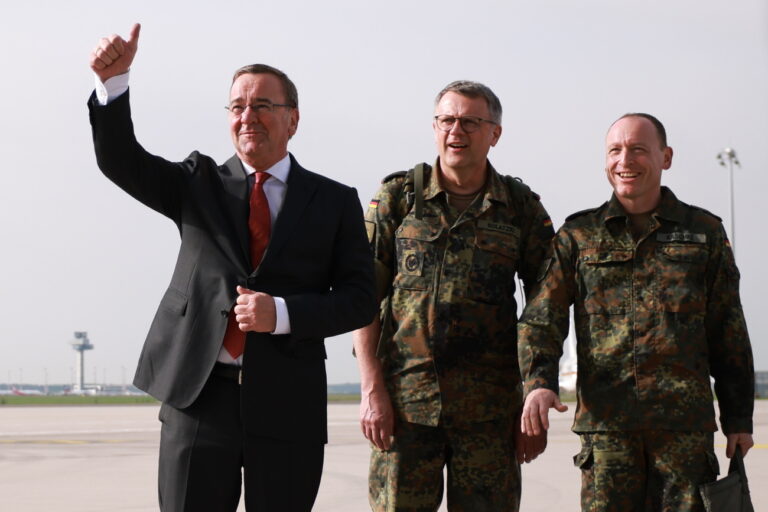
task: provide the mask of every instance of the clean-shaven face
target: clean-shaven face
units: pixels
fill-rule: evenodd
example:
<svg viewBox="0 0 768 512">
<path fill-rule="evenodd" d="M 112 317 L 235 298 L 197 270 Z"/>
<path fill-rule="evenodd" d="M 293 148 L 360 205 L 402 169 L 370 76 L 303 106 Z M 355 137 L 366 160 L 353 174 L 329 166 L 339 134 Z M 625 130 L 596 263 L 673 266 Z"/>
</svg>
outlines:
<svg viewBox="0 0 768 512">
<path fill-rule="evenodd" d="M 659 202 L 662 170 L 671 167 L 672 149 L 668 147 L 663 147 L 655 127 L 649 120 L 642 117 L 631 116 L 619 120 L 612 125 L 606 136 L 606 174 L 619 201 L 633 213 L 644 213 L 653 209 Z"/>
<path fill-rule="evenodd" d="M 467 133 L 462 128 L 458 120 L 448 132 L 442 130 L 433 122 L 434 133 L 441 166 L 444 170 L 453 170 L 458 173 L 480 169 L 484 170 L 489 149 L 497 143 L 501 133 L 501 126 L 492 123 L 482 122 L 478 130 L 473 133 Z M 471 116 L 483 119 L 490 120 L 490 111 L 486 101 L 483 97 L 471 98 L 451 91 L 444 94 L 436 106 L 435 115 L 447 115 L 458 118 L 465 116 Z"/>
<path fill-rule="evenodd" d="M 244 161 L 258 170 L 265 170 L 284 157 L 287 153 L 288 140 L 296 131 L 299 118 L 298 108 L 282 107 L 275 107 L 272 112 L 257 112 L 251 108 L 246 108 L 241 115 L 229 114 L 230 131 L 237 154 Z M 247 72 L 236 79 L 231 88 L 229 106 L 251 106 L 265 103 L 278 104 L 286 104 L 286 99 L 282 84 L 278 77 L 267 73 L 252 74 Z"/>
</svg>

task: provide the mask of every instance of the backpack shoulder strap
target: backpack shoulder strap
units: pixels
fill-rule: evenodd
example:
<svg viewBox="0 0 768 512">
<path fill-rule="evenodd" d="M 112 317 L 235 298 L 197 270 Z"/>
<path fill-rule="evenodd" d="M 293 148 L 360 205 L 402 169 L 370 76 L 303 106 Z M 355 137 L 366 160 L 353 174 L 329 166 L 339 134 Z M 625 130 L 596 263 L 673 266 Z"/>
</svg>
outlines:
<svg viewBox="0 0 768 512">
<path fill-rule="evenodd" d="M 536 201 L 540 200 L 540 196 L 531 190 L 529 186 L 524 183 L 520 178 L 507 175 L 502 175 L 502 179 L 507 187 L 513 200 L 518 201 L 526 200 L 531 195 Z"/>
<path fill-rule="evenodd" d="M 416 219 L 422 219 L 423 215 L 423 198 L 424 176 L 424 172 L 426 164 L 422 162 L 418 164 L 412 169 L 413 176 L 415 203 L 415 212 L 414 212 Z"/>
<path fill-rule="evenodd" d="M 392 211 L 397 215 L 396 219 L 398 226 L 413 208 L 417 220 L 423 218 L 423 192 L 425 171 L 432 169 L 425 163 L 420 163 L 407 171 L 399 171 L 391 174 L 384 178 L 382 184 L 395 179 L 399 180 L 400 187 L 398 193 L 397 207 Z"/>
</svg>

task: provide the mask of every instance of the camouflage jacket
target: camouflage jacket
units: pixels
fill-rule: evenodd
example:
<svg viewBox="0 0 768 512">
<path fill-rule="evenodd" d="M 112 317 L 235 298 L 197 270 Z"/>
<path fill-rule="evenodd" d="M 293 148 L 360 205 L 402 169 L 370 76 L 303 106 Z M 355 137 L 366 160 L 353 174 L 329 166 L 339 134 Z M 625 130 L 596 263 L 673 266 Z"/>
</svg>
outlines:
<svg viewBox="0 0 768 512">
<path fill-rule="evenodd" d="M 540 280 L 518 326 L 520 362 L 526 393 L 541 386 L 558 392 L 558 362 L 568 330 L 569 306 L 574 303 L 578 359 L 577 408 L 573 430 L 577 432 L 653 429 L 716 431 L 710 376 L 714 377 L 724 433 L 751 432 L 754 394 L 754 375 L 751 348 L 739 298 L 739 275 L 721 220 L 704 210 L 680 202 L 670 190 L 663 186 L 660 204 L 652 214 L 647 231 L 635 242 L 628 228 L 628 217 L 615 196 L 601 207 L 571 215 L 553 240 L 551 257 L 540 273 Z"/>
<path fill-rule="evenodd" d="M 375 259 L 379 297 L 386 314 L 383 330 L 391 334 L 383 338 L 378 353 L 382 359 L 388 388 L 396 411 L 405 421 L 434 426 L 440 422 L 473 422 L 508 416 L 519 408 L 523 396 L 516 349 L 517 305 L 514 296 L 516 271 L 528 288 L 532 286 L 554 232 L 547 214 L 536 195 L 520 182 L 502 178 L 488 163 L 489 177 L 484 191 L 461 215 L 448 205 L 446 195 L 428 166 L 424 180 L 422 220 L 416 219 L 412 207 L 405 207 L 408 194 L 413 194 L 413 179 L 400 172 L 385 180 L 368 208 L 366 224 Z"/>
</svg>

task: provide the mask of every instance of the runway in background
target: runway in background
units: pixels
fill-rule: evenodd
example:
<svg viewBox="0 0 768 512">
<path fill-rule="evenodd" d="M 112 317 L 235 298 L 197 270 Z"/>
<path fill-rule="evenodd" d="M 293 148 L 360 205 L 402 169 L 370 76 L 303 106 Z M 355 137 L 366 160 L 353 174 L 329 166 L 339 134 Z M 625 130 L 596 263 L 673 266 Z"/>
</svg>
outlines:
<svg viewBox="0 0 768 512">
<path fill-rule="evenodd" d="M 159 437 L 158 406 L 101 406 L 16 407 L 0 405 L 0 494 L 4 512 L 149 512 L 157 510 L 156 487 L 157 456 Z M 320 512 L 363 512 L 367 511 L 367 475 L 369 448 L 359 429 L 357 420 L 358 406 L 349 404 L 330 404 L 329 409 L 329 440 L 321 489 L 314 510 Z M 534 462 L 524 466 L 522 512 L 550 511 L 575 512 L 579 510 L 579 472 L 573 465 L 571 457 L 579 451 L 578 437 L 569 431 L 575 404 L 570 404 L 569 412 L 553 416 L 547 451 Z M 747 456 L 746 463 L 756 510 L 768 509 L 768 476 L 768 400 L 756 402 L 755 427 L 756 448 Z M 723 436 L 717 433 L 716 442 L 722 472 L 728 471 Z"/>
</svg>

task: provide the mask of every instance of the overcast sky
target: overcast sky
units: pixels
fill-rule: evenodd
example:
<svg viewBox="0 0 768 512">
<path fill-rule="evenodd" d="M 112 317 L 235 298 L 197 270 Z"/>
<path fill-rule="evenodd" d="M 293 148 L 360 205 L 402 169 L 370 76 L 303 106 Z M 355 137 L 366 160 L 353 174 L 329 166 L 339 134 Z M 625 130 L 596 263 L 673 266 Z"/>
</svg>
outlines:
<svg viewBox="0 0 768 512">
<path fill-rule="evenodd" d="M 303 166 L 356 187 L 366 204 L 384 175 L 435 158 L 431 119 L 434 94 L 453 79 L 475 79 L 492 87 L 504 106 L 503 135 L 489 157 L 499 171 L 521 177 L 540 194 L 557 227 L 571 212 L 600 205 L 612 193 L 604 174 L 603 139 L 612 120 L 629 111 L 650 111 L 665 123 L 675 159 L 662 180 L 683 200 L 721 215 L 730 231 L 727 172 L 714 158 L 725 146 L 736 148 L 743 167 L 736 172 L 736 253 L 742 276 L 741 291 L 758 370 L 768 370 L 768 317 L 763 310 L 768 280 L 763 209 L 768 182 L 768 9 L 766 0 L 680 0 L 392 1 L 190 1 L 66 2 L 5 2 L 0 10 L 0 146 L 5 167 L 0 172 L 0 382 L 42 383 L 47 369 L 48 383 L 70 383 L 76 355 L 69 345 L 74 331 L 85 330 L 96 348 L 85 356 L 87 381 L 130 382 L 147 329 L 170 278 L 178 248 L 178 235 L 173 223 L 130 198 L 99 174 L 93 153 L 85 102 L 94 85 L 87 56 L 100 37 L 116 32 L 126 36 L 133 22 L 142 22 L 140 46 L 131 74 L 131 96 L 137 136 L 149 151 L 179 161 L 196 149 L 222 162 L 233 154 L 224 107 L 232 70 L 249 63 L 265 62 L 287 71 L 299 89 L 301 122 L 289 148 Z M 359 381 L 348 335 L 327 340 L 329 383 Z"/>
</svg>

